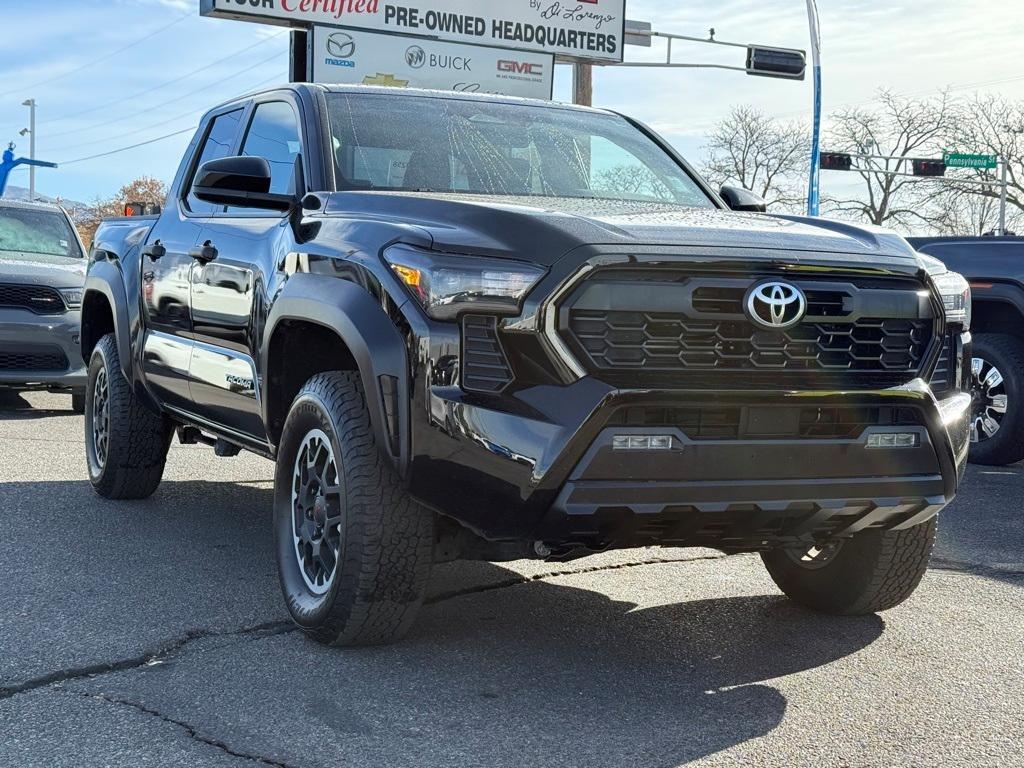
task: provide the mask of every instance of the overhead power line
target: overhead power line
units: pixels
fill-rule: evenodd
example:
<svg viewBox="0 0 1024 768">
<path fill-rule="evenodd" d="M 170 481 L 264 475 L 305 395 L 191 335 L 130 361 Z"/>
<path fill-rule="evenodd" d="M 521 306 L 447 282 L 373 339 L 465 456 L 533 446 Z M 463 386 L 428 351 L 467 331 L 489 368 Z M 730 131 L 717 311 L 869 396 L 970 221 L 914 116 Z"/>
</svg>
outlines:
<svg viewBox="0 0 1024 768">
<path fill-rule="evenodd" d="M 59 166 L 65 166 L 106 157 L 126 151 L 159 142 L 194 130 L 194 126 L 125 147 L 89 156 L 61 162 Z"/>
<path fill-rule="evenodd" d="M 178 17 L 169 23 L 140 38 L 135 40 L 127 45 L 61 73 L 27 85 L 20 85 L 16 88 L 0 94 L 0 99 L 15 93 L 23 93 L 28 90 L 51 83 L 79 72 L 90 67 L 108 60 L 156 36 L 187 19 L 193 17 L 192 12 Z"/>
<path fill-rule="evenodd" d="M 67 136 L 87 133 L 113 124 L 124 123 L 127 118 L 122 115 L 102 122 L 75 129 L 45 134 L 46 140 Z M 224 80 L 218 80 L 207 85 L 188 92 L 178 97 L 160 102 L 159 106 L 161 110 L 170 105 L 183 101 L 201 93 L 226 84 Z M 277 53 L 252 65 L 255 68 L 269 63 L 278 57 Z M 66 147 L 65 149 L 73 148 L 97 142 L 86 142 Z M 172 122 L 174 118 L 163 121 Z M 119 138 L 115 136 L 105 138 Z"/>
<path fill-rule="evenodd" d="M 190 132 L 195 131 L 197 126 L 193 125 L 188 127 L 144 141 L 127 146 L 83 157 L 58 162 L 58 166 L 65 166 L 107 157 L 144 146 L 152 144 Z M 276 75 L 250 87 L 248 90 L 251 91 L 278 79 Z"/>
<path fill-rule="evenodd" d="M 116 106 L 122 103 L 131 101 L 204 72 L 217 65 L 239 56 L 257 47 L 261 46 L 287 32 L 287 30 L 282 30 L 225 56 L 184 74 L 129 95 L 76 112 L 57 116 L 44 121 L 40 121 L 39 125 L 45 125 L 72 119 L 104 109 Z M 81 130 L 86 130 L 119 121 L 121 117 L 104 123 L 99 123 Z M 60 136 L 79 132 L 77 130 L 47 134 L 51 137 Z M 267 62 L 262 60 L 256 66 Z"/>
</svg>

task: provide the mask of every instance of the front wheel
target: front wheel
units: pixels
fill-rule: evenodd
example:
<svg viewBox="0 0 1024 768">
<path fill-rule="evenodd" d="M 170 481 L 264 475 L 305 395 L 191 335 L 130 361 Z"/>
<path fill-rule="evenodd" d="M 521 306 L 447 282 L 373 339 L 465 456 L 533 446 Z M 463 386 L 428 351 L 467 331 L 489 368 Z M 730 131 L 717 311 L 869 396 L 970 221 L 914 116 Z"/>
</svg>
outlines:
<svg viewBox="0 0 1024 768">
<path fill-rule="evenodd" d="M 825 613 L 845 615 L 865 615 L 890 609 L 905 601 L 914 592 L 926 571 L 934 543 L 937 524 L 936 517 L 906 530 L 894 531 L 872 530 L 863 531 L 848 539 L 797 549 L 780 549 L 763 553 L 762 558 L 773 581 L 788 597 L 805 606 Z"/>
<path fill-rule="evenodd" d="M 88 472 L 91 483 L 98 494 L 109 499 L 141 499 L 151 496 L 161 481 L 171 437 L 171 430 L 162 416 L 150 410 L 139 402 L 121 369 L 115 337 L 109 333 L 101 339 L 94 350 L 90 360 L 85 401 L 85 438 Z"/>
<path fill-rule="evenodd" d="M 359 375 L 351 372 L 334 372 L 315 375 L 302 389 L 292 405 L 283 430 L 276 468 L 274 507 L 275 535 L 280 584 L 292 619 L 315 640 L 329 645 L 352 646 L 381 644 L 400 639 L 411 626 L 425 596 L 433 554 L 434 515 L 409 497 L 377 446 Z"/>
<path fill-rule="evenodd" d="M 970 380 L 972 401 L 970 461 L 977 464 L 1002 466 L 1024 460 L 1024 352 L 1024 342 L 1010 334 L 977 334 L 973 341 L 973 356 Z"/>
</svg>

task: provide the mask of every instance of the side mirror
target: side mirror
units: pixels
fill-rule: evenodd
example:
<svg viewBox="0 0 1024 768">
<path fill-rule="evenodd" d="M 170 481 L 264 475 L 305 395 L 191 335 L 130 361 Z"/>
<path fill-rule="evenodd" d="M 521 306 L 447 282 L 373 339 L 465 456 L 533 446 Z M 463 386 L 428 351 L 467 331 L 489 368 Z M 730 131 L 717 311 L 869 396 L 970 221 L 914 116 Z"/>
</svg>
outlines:
<svg viewBox="0 0 1024 768">
<path fill-rule="evenodd" d="M 297 202 L 294 196 L 269 192 L 272 180 L 270 164 L 265 158 L 240 156 L 216 159 L 203 164 L 198 170 L 193 185 L 193 192 L 198 199 L 214 204 L 285 211 L 290 210 Z"/>
<path fill-rule="evenodd" d="M 726 185 L 721 188 L 720 195 L 732 211 L 753 212 L 765 213 L 767 209 L 766 203 L 764 199 L 755 193 L 744 188 Z"/>
</svg>

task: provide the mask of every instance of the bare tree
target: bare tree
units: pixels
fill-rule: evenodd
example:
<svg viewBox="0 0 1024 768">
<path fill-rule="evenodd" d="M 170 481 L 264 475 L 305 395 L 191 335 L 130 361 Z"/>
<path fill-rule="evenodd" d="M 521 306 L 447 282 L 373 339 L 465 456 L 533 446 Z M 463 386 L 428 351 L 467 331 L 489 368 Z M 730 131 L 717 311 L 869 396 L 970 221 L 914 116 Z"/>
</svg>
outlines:
<svg viewBox="0 0 1024 768">
<path fill-rule="evenodd" d="M 708 156 L 704 169 L 705 176 L 714 184 L 735 183 L 762 196 L 770 206 L 779 207 L 794 206 L 802 200 L 802 179 L 806 175 L 809 152 L 809 132 L 798 123 L 784 123 L 769 117 L 751 106 L 736 106 L 717 126 L 708 141 Z"/>
<path fill-rule="evenodd" d="M 631 196 L 664 200 L 672 198 L 672 192 L 658 177 L 654 172 L 641 165 L 618 165 L 598 173 L 594 181 L 594 191 L 631 195 Z"/>
<path fill-rule="evenodd" d="M 1024 212 L 1024 103 L 1010 101 L 995 95 L 977 96 L 956 106 L 956 117 L 949 134 L 948 143 L 950 147 L 968 153 L 992 154 L 1006 159 L 1008 180 L 1007 204 L 1010 218 L 1019 218 Z M 996 181 L 1000 178 L 996 170 L 976 170 L 967 175 L 960 171 L 958 177 L 951 174 L 950 185 L 960 194 L 981 197 L 993 202 L 1001 196 L 1001 188 L 997 186 L 957 185 L 956 178 L 972 178 L 976 180 Z"/>
<path fill-rule="evenodd" d="M 824 202 L 828 213 L 864 220 L 875 225 L 897 225 L 905 228 L 934 227 L 936 208 L 931 204 L 942 191 L 941 183 L 890 175 L 891 172 L 912 174 L 912 158 L 941 155 L 945 138 L 949 135 L 955 116 L 953 104 L 947 93 L 928 100 L 908 99 L 883 90 L 878 96 L 879 108 L 853 108 L 834 113 L 830 118 L 828 150 L 880 157 L 857 159 L 856 164 L 862 188 L 859 194 L 825 196 Z"/>
<path fill-rule="evenodd" d="M 92 206 L 80 210 L 73 217 L 75 224 L 84 243 L 88 246 L 91 242 L 99 223 L 104 219 L 123 215 L 125 204 L 138 202 L 145 203 L 163 204 L 167 196 L 167 185 L 162 181 L 149 176 L 142 176 L 125 185 L 111 198 L 105 200 L 97 199 Z"/>
</svg>

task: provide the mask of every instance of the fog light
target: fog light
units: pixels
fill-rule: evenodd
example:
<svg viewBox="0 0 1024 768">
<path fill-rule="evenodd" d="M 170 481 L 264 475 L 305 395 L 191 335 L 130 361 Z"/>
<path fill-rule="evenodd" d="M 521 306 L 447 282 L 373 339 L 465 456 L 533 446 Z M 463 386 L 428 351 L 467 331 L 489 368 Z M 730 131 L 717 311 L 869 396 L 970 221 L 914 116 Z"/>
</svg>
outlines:
<svg viewBox="0 0 1024 768">
<path fill-rule="evenodd" d="M 916 433 L 873 433 L 868 436 L 866 448 L 912 448 L 919 446 L 919 435 Z"/>
<path fill-rule="evenodd" d="M 614 450 L 671 450 L 673 446 L 673 440 L 672 436 L 666 435 L 617 435 L 613 437 L 612 446 Z"/>
</svg>

